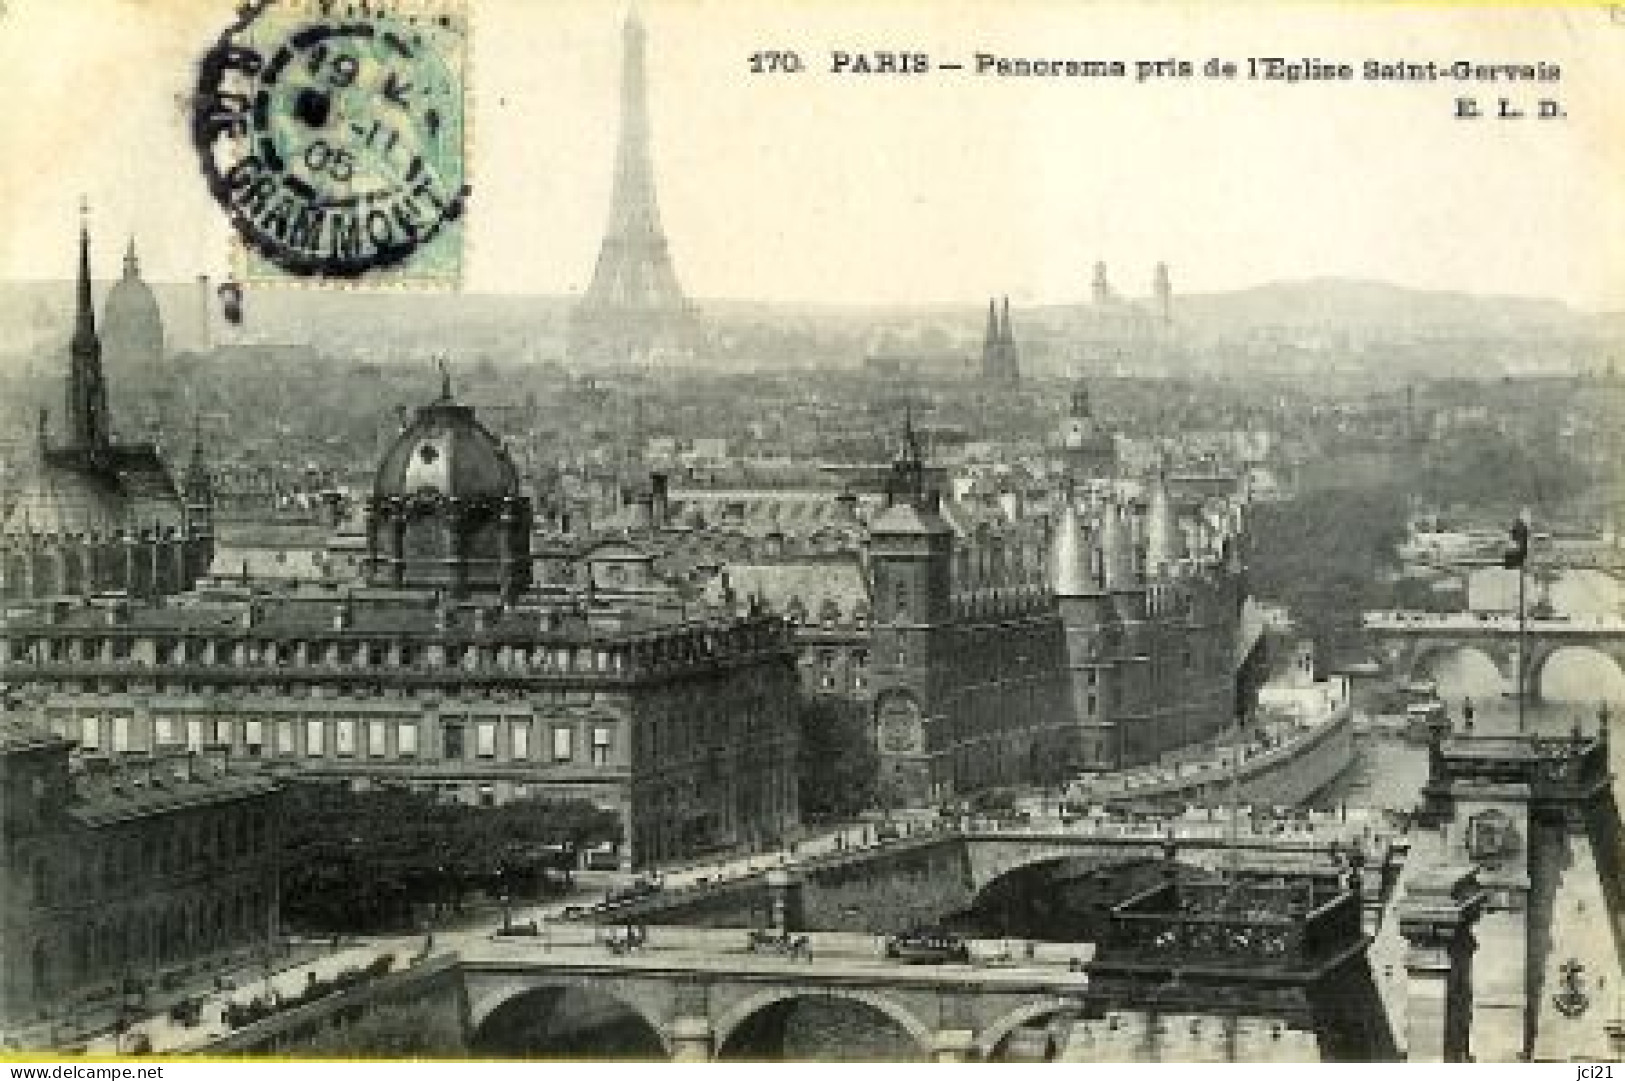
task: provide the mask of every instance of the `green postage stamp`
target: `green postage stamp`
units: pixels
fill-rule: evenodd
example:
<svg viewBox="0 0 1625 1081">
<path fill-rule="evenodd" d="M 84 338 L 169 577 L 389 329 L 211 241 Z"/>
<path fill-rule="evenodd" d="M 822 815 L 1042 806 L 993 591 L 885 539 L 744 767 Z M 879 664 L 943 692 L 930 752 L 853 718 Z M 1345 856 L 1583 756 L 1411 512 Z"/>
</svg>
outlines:
<svg viewBox="0 0 1625 1081">
<path fill-rule="evenodd" d="M 192 114 L 192 137 L 209 190 L 228 215 L 238 240 L 237 274 L 244 281 L 358 281 L 383 285 L 456 286 L 461 280 L 465 234 L 467 14 L 458 0 L 408 3 L 331 0 L 259 0 L 245 5 L 201 60 Z"/>
</svg>

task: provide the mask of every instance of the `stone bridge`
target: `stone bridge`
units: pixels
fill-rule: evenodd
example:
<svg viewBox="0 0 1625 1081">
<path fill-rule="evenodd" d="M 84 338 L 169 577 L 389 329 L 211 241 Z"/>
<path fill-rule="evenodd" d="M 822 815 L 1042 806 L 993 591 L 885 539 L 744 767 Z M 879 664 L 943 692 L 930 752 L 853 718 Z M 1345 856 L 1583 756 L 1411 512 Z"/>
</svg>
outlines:
<svg viewBox="0 0 1625 1081">
<path fill-rule="evenodd" d="M 1333 814 L 1321 814 L 1314 820 L 1283 826 L 1281 833 L 1259 832 L 1246 823 L 1234 829 L 1217 817 L 1211 821 L 1109 825 L 1096 825 L 1084 830 L 1037 826 L 968 832 L 963 835 L 971 890 L 978 894 L 1000 877 L 1044 862 L 1092 856 L 1104 864 L 1170 858 L 1189 866 L 1215 871 L 1237 866 L 1286 874 L 1335 872 L 1340 864 L 1332 850 L 1362 849 L 1368 863 L 1380 862 L 1385 856 L 1378 815 L 1359 810 L 1340 820 Z"/>
<path fill-rule="evenodd" d="M 1368 636 L 1376 643 L 1389 672 L 1408 681 L 1430 677 L 1434 661 L 1466 649 L 1478 652 L 1491 661 L 1511 691 L 1519 685 L 1520 622 L 1515 614 L 1492 612 L 1439 613 L 1402 611 L 1366 612 L 1363 622 Z M 1533 699 L 1540 697 L 1541 677 L 1547 663 L 1560 650 L 1580 647 L 1607 658 L 1625 674 L 1625 617 L 1577 615 L 1565 618 L 1528 619 L 1524 636 L 1528 652 L 1522 684 Z"/>
<path fill-rule="evenodd" d="M 617 1049 L 628 1030 L 640 1030 L 648 1053 L 682 1061 L 774 1056 L 782 1046 L 792 1005 L 812 999 L 845 1001 L 883 1019 L 925 1059 L 947 1062 L 1030 1056 L 1047 1023 L 1097 1015 L 1104 1006 L 1087 998 L 1094 944 L 972 938 L 963 962 L 911 964 L 885 956 L 886 932 L 960 911 L 1006 875 L 1056 860 L 1091 860 L 1101 867 L 1152 863 L 1151 873 L 1171 874 L 1175 864 L 1325 877 L 1341 869 L 1334 847 L 1367 851 L 1366 868 L 1386 867 L 1391 855 L 1378 817 L 1323 814 L 1261 830 L 1204 811 L 1201 817 L 1151 823 L 1043 820 L 1019 827 L 970 820 L 825 859 L 773 867 L 750 878 L 662 892 L 637 904 L 600 909 L 588 920 L 546 921 L 530 936 L 458 935 L 453 952 L 400 978 L 423 980 L 419 998 L 465 1032 L 472 1052 L 509 1055 L 557 1050 L 555 1025 Z M 303 1033 L 351 1023 L 370 1003 L 336 998 L 234 1034 L 221 1046 L 239 1050 L 297 1047 Z M 749 929 L 767 924 L 807 936 L 810 958 L 748 950 Z M 629 923 L 645 928 L 647 945 L 616 953 L 604 941 Z M 1385 873 L 1364 875 L 1366 912 L 1380 911 Z M 390 984 L 366 999 L 413 1001 L 414 988 Z M 601 1038 L 603 1024 L 624 1035 Z M 523 1050 L 508 1045 L 514 1040 L 535 1040 Z"/>
<path fill-rule="evenodd" d="M 479 1050 L 489 1021 L 500 1012 L 541 1021 L 559 992 L 575 991 L 612 1001 L 639 1019 L 673 1061 L 706 1061 L 721 1055 L 751 1055 L 773 1050 L 749 1047 L 750 1032 L 779 1005 L 809 998 L 841 999 L 880 1014 L 914 1042 L 921 1056 L 941 1062 L 992 1058 L 1010 1033 L 1032 1021 L 1082 1013 L 1088 979 L 1079 968 L 1093 954 L 1090 945 L 1035 944 L 1033 955 L 1002 956 L 1002 944 L 972 942 L 972 963 L 911 965 L 885 958 L 882 940 L 867 935 L 811 934 L 811 961 L 746 950 L 746 931 L 660 926 L 647 928 L 648 946 L 629 953 L 614 955 L 598 940 L 604 929 L 577 925 L 550 928 L 547 939 L 496 939 L 463 950 L 458 964 L 463 977 L 471 1046 Z"/>
<path fill-rule="evenodd" d="M 1046 818 L 1019 825 L 973 819 L 921 829 L 893 841 L 779 865 L 748 875 L 665 891 L 588 915 L 590 920 L 713 927 L 748 927 L 780 922 L 776 912 L 793 911 L 792 925 L 820 931 L 893 932 L 939 921 L 973 907 L 989 886 L 1008 875 L 1054 861 L 1072 860 L 1103 869 L 1166 859 L 1207 870 L 1235 867 L 1281 873 L 1335 873 L 1342 854 L 1359 848 L 1365 867 L 1380 868 L 1393 863 L 1392 828 L 1380 811 L 1310 812 L 1294 822 L 1253 824 L 1243 808 L 1234 827 L 1220 810 L 1142 823 Z M 792 902 L 774 894 L 787 883 L 796 895 Z"/>
</svg>

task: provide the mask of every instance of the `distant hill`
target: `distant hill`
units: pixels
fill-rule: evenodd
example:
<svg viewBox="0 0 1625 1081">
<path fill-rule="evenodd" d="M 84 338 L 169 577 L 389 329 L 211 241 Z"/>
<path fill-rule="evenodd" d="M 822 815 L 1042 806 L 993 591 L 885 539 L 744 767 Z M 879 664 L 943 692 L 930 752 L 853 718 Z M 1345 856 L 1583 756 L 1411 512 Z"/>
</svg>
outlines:
<svg viewBox="0 0 1625 1081">
<path fill-rule="evenodd" d="M 1180 319 L 1210 332 L 1235 332 L 1250 327 L 1288 327 L 1354 331 L 1369 331 L 1380 328 L 1403 330 L 1455 330 L 1490 335 L 1535 329 L 1575 331 L 1595 319 L 1557 300 L 1412 289 L 1376 281 L 1324 278 L 1272 283 L 1226 293 L 1189 295 L 1176 298 Z"/>
<path fill-rule="evenodd" d="M 386 362 L 446 350 L 467 358 L 483 355 L 542 360 L 561 358 L 571 297 L 267 287 L 247 290 L 241 338 L 248 342 L 313 345 L 321 352 L 356 353 Z M 1175 295 L 1176 321 L 1197 337 L 1230 337 L 1265 330 L 1364 335 L 1382 331 L 1458 338 L 1515 337 L 1533 332 L 1625 337 L 1625 313 L 1585 314 L 1554 300 L 1411 289 L 1382 282 L 1325 278 L 1272 283 L 1223 293 Z M 941 326 L 968 340 L 979 338 L 984 310 L 980 303 L 873 306 L 701 299 L 700 310 L 713 322 L 786 328 L 848 336 L 866 325 L 909 323 Z M 70 282 L 0 282 L 0 361 L 58 355 L 71 327 L 73 290 Z M 201 299 L 196 285 L 162 283 L 154 285 L 172 352 L 195 349 L 201 339 Z M 1075 305 L 1031 309 L 1022 318 L 1059 328 L 1085 308 Z M 109 282 L 96 285 L 98 310 Z"/>
</svg>

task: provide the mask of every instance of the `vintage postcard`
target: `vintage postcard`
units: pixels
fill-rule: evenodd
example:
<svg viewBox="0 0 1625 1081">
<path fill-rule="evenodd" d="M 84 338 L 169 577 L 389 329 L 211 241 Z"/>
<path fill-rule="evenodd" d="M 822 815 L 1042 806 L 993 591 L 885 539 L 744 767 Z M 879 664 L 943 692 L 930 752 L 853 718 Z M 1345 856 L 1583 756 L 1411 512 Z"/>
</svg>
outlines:
<svg viewBox="0 0 1625 1081">
<path fill-rule="evenodd" d="M 0 1006 L 8 1061 L 154 1057 L 187 1063 L 450 1060 L 1093 1063 L 1550 1062 L 1602 1079 L 1625 1053 L 1625 842 L 1616 795 L 1625 668 L 1625 8 L 1615 5 L 813 0 L 0 0 Z"/>
</svg>

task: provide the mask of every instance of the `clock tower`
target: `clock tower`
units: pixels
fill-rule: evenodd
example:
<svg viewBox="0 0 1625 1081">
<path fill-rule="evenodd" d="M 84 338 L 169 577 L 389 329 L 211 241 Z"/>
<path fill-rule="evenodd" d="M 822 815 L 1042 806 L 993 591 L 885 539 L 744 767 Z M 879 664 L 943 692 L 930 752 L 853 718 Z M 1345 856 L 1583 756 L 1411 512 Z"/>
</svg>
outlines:
<svg viewBox="0 0 1625 1081">
<path fill-rule="evenodd" d="M 943 798 L 953 790 L 953 769 L 937 654 L 946 647 L 944 638 L 952 620 L 951 574 L 954 534 L 940 513 L 940 494 L 926 488 L 924 460 L 911 421 L 906 421 L 887 487 L 887 505 L 870 525 L 868 556 L 873 612 L 872 649 L 876 692 L 874 720 L 882 789 L 891 803 L 922 804 Z"/>
</svg>

